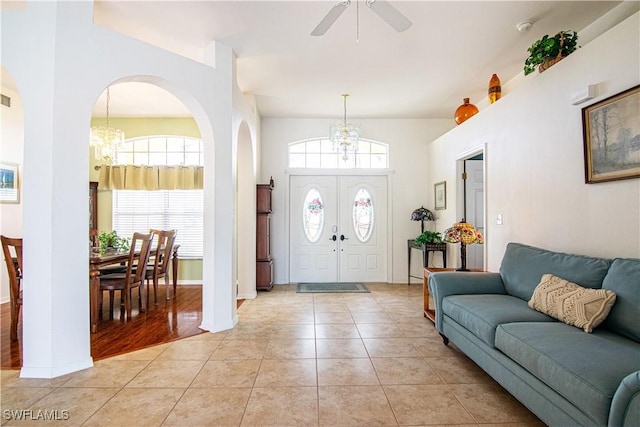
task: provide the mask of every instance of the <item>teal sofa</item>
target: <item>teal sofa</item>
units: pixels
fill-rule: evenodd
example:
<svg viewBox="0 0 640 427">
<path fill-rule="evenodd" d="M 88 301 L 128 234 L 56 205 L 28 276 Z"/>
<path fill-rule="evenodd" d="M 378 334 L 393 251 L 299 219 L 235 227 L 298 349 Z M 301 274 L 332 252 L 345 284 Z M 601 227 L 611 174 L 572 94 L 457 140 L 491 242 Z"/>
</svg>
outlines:
<svg viewBox="0 0 640 427">
<path fill-rule="evenodd" d="M 450 341 L 549 426 L 640 426 L 640 259 L 605 259 L 554 252 L 517 243 L 509 243 L 498 273 L 449 272 L 432 273 L 429 280 L 429 288 L 435 304 L 437 330 L 443 337 L 446 344 Z M 547 272 L 585 287 L 609 289 L 616 293 L 616 301 L 605 321 L 590 334 L 530 308 L 527 304 L 542 276 Z"/>
</svg>

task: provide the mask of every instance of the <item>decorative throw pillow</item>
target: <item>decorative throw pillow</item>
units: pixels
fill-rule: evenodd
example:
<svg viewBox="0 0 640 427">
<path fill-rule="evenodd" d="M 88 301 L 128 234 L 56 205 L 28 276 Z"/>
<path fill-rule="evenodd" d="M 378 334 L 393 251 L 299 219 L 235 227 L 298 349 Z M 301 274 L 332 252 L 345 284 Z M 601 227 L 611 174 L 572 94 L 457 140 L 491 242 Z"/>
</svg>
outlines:
<svg viewBox="0 0 640 427">
<path fill-rule="evenodd" d="M 581 328 L 588 333 L 605 320 L 616 300 L 616 295 L 613 291 L 602 289 L 594 289 L 584 288 L 576 284 L 550 274 L 544 274 L 541 279 L 528 303 L 529 307 L 555 318 L 567 324 Z"/>
</svg>

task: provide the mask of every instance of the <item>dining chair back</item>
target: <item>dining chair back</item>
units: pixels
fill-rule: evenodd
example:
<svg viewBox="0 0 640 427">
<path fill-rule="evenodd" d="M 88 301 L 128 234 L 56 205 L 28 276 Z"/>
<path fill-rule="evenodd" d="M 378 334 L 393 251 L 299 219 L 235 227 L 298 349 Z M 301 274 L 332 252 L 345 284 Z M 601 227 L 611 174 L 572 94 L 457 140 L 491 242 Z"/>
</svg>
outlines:
<svg viewBox="0 0 640 427">
<path fill-rule="evenodd" d="M 126 314 L 125 318 L 130 319 L 132 315 L 131 292 L 134 288 L 138 288 L 138 297 L 140 312 L 145 312 L 144 284 L 145 274 L 145 268 L 137 268 L 140 266 L 145 266 L 148 264 L 151 250 L 153 233 L 145 234 L 137 232 L 133 234 L 125 272 L 112 273 L 99 276 L 101 293 L 105 290 L 110 291 L 110 318 L 113 318 L 113 293 L 118 289 L 121 293 L 121 306 L 123 301 Z"/>
<path fill-rule="evenodd" d="M 11 318 L 10 341 L 17 341 L 17 327 L 22 301 L 22 287 L 23 261 L 22 250 L 23 246 L 21 238 L 11 238 L 4 236 L 0 236 L 4 256 L 9 277 L 10 291 Z"/>
<path fill-rule="evenodd" d="M 157 238 L 157 243 L 153 263 L 148 265 L 146 275 L 147 282 L 153 279 L 154 297 L 154 301 L 157 305 L 157 292 L 159 279 L 164 277 L 165 283 L 166 300 L 170 300 L 170 287 L 168 271 L 169 263 L 171 259 L 177 233 L 177 230 L 156 230 L 152 229 L 151 231 Z"/>
</svg>

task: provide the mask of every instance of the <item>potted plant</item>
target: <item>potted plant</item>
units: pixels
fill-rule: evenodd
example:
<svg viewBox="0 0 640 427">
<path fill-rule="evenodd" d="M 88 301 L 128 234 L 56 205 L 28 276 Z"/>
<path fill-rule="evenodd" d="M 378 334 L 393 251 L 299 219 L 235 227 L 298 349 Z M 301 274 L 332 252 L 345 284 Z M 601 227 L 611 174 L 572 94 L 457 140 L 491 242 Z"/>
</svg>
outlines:
<svg viewBox="0 0 640 427">
<path fill-rule="evenodd" d="M 125 251 L 129 250 L 130 243 L 128 238 L 120 238 L 115 230 L 110 232 L 106 232 L 102 231 L 98 236 L 98 240 L 100 248 L 100 252 L 103 253 L 110 251 Z"/>
<path fill-rule="evenodd" d="M 425 231 L 422 233 L 413 240 L 417 244 L 440 243 L 442 242 L 441 234 L 439 232 Z"/>
<path fill-rule="evenodd" d="M 540 73 L 576 50 L 577 46 L 578 35 L 576 31 L 568 30 L 570 31 L 560 31 L 554 36 L 545 35 L 540 39 L 535 42 L 528 48 L 529 56 L 525 61 L 524 68 L 525 75 L 532 73 L 538 66 Z"/>
</svg>

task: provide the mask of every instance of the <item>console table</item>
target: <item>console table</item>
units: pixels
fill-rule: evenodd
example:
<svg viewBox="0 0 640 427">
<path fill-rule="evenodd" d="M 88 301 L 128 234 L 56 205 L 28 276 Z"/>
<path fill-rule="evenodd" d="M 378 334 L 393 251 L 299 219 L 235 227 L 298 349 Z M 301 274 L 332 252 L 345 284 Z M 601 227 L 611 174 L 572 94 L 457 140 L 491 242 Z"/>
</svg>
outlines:
<svg viewBox="0 0 640 427">
<path fill-rule="evenodd" d="M 423 268 L 428 268 L 428 262 L 429 252 L 442 252 L 444 268 L 446 268 L 447 259 L 446 255 L 447 245 L 445 242 L 437 243 L 417 244 L 413 239 L 409 239 L 407 243 L 408 249 L 408 285 L 410 285 L 410 278 L 412 277 L 420 279 L 424 278 L 421 276 L 417 276 L 411 275 L 411 250 L 414 249 L 420 250 L 422 253 Z"/>
</svg>

